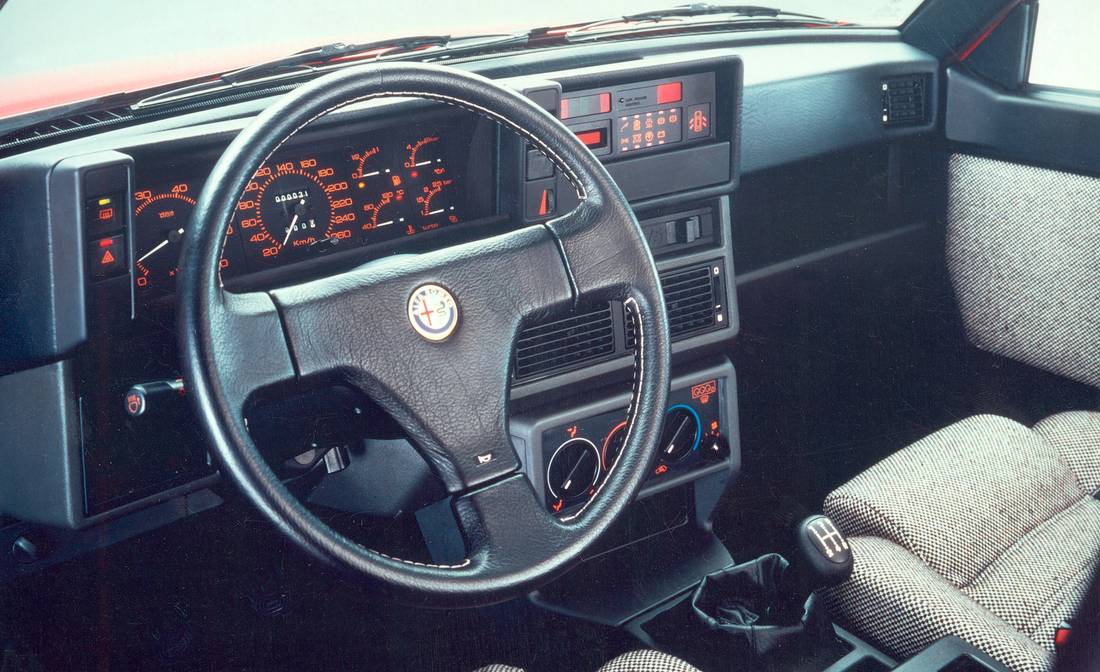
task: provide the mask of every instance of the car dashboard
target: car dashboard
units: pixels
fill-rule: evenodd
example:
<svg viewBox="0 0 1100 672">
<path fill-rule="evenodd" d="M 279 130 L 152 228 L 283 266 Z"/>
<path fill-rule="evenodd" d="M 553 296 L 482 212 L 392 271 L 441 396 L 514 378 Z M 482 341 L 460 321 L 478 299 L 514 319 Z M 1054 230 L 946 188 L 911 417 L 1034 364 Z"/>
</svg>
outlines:
<svg viewBox="0 0 1100 672">
<path fill-rule="evenodd" d="M 0 577 L 13 576 L 219 505 L 226 495 L 188 402 L 177 359 L 174 291 L 179 252 L 192 210 L 219 156 L 262 105 L 262 99 L 98 134 L 0 159 L 0 184 L 6 193 L 20 193 L 8 265 L 0 301 L 23 321 L 18 339 L 7 333 L 0 357 L 0 395 L 19 395 L 36 405 L 33 418 L 6 405 L 0 412 L 6 467 L 0 475 L 0 511 L 21 522 L 4 528 L 5 544 L 40 526 L 68 530 L 63 553 L 0 564 Z M 514 64 L 503 83 L 525 95 L 564 124 L 601 160 L 633 206 L 660 272 L 670 319 L 674 365 L 664 447 L 640 496 L 663 511 L 636 538 L 707 516 L 739 468 L 737 380 L 724 350 L 739 333 L 732 194 L 746 168 L 764 172 L 792 145 L 789 137 L 768 146 L 763 139 L 800 115 L 784 103 L 809 86 L 834 95 L 838 85 L 860 92 L 844 106 L 866 106 L 844 140 L 795 125 L 791 133 L 814 134 L 815 152 L 922 134 L 935 125 L 934 61 L 883 36 L 871 36 L 887 65 L 846 64 L 841 43 L 833 64 L 807 64 L 808 71 L 750 75 L 752 63 L 767 67 L 766 46 L 608 59 L 587 65 Z M 320 118 L 268 157 L 242 194 L 225 240 L 220 278 L 228 291 L 268 290 L 339 272 L 384 257 L 425 252 L 550 220 L 575 208 L 578 196 L 545 156 L 491 120 L 444 104 L 411 98 L 354 103 Z M 584 504 L 612 466 L 621 439 L 635 339 L 620 302 L 602 302 L 534 319 L 522 327 L 511 364 L 512 436 L 525 472 L 549 512 L 562 516 Z M 433 525 L 432 502 L 440 498 L 425 464 L 379 411 L 341 389 L 270 404 L 249 418 L 255 438 L 288 482 L 303 484 L 311 503 L 384 516 L 415 509 L 422 527 Z M 880 86 L 888 78 L 914 72 L 931 89 L 918 123 L 894 126 L 881 122 Z M 387 498 L 366 492 L 380 455 L 389 456 Z M 455 549 L 432 549 L 432 560 L 444 562 Z"/>
</svg>

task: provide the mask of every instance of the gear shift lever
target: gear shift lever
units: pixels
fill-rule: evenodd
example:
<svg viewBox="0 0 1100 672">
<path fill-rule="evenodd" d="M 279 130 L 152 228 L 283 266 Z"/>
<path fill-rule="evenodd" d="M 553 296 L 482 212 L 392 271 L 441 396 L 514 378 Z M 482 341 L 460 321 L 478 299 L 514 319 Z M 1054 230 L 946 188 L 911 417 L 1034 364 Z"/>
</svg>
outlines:
<svg viewBox="0 0 1100 672">
<path fill-rule="evenodd" d="M 797 557 L 792 560 L 792 568 L 795 572 L 795 580 L 790 588 L 797 591 L 803 597 L 808 597 L 810 593 L 838 585 L 848 579 L 853 569 L 853 556 L 847 540 L 831 519 L 823 515 L 814 515 L 802 521 L 796 528 L 796 543 Z"/>
</svg>

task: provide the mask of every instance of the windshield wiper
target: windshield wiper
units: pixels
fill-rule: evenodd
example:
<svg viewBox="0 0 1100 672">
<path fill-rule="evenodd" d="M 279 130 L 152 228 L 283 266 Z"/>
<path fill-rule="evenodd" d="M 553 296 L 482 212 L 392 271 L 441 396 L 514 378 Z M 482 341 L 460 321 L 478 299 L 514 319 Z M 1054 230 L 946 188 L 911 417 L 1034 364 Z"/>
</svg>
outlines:
<svg viewBox="0 0 1100 672">
<path fill-rule="evenodd" d="M 688 28 L 748 25 L 756 27 L 762 24 L 811 24 L 815 26 L 850 26 L 855 24 L 815 15 L 788 11 L 772 7 L 752 5 L 732 5 L 701 3 L 694 3 L 662 9 L 612 17 L 572 27 L 564 36 L 567 41 L 602 38 L 620 34 L 652 30 L 667 30 L 669 21 L 681 19 L 686 21 L 678 25 Z"/>
<path fill-rule="evenodd" d="M 242 87 L 273 84 L 275 80 L 303 77 L 324 69 L 366 60 L 421 56 L 442 59 L 474 54 L 510 45 L 525 45 L 530 37 L 527 32 L 456 37 L 445 35 L 424 35 L 354 44 L 333 43 L 307 49 L 285 56 L 223 73 L 214 78 L 170 88 L 147 97 L 130 106 L 135 110 L 179 102 L 195 97 L 226 93 Z"/>
<path fill-rule="evenodd" d="M 401 38 L 396 40 L 384 40 L 358 44 L 332 43 L 310 48 L 268 61 L 248 66 L 221 74 L 218 79 L 226 82 L 239 83 L 265 77 L 282 72 L 304 69 L 308 70 L 344 58 L 369 55 L 376 51 L 378 55 L 395 52 L 406 52 L 415 50 L 446 46 L 453 41 L 450 35 L 426 35 Z"/>
</svg>

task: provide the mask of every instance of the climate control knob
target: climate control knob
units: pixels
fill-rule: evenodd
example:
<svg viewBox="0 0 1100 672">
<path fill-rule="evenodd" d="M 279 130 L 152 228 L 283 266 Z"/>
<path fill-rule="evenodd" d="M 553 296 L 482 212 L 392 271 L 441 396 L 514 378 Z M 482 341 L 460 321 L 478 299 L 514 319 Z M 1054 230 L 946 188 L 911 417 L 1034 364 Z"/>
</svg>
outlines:
<svg viewBox="0 0 1100 672">
<path fill-rule="evenodd" d="M 681 461 L 694 451 L 698 449 L 702 431 L 701 421 L 697 412 L 689 406 L 682 404 L 678 404 L 669 408 L 667 413 L 659 450 L 659 456 L 662 461 L 668 464 L 673 464 Z"/>
<path fill-rule="evenodd" d="M 591 488 L 597 484 L 601 471 L 601 453 L 592 442 L 584 438 L 574 438 L 565 442 L 558 447 L 550 458 L 547 468 L 547 485 L 549 493 L 554 502 L 555 511 L 588 498 Z"/>
</svg>

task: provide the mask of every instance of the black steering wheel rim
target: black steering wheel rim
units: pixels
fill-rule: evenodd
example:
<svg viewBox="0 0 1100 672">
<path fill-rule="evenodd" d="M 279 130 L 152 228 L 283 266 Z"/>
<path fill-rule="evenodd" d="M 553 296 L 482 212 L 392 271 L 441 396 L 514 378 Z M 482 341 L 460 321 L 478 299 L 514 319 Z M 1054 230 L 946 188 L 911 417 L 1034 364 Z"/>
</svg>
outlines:
<svg viewBox="0 0 1100 672">
<path fill-rule="evenodd" d="M 496 602 L 522 594 L 566 572 L 625 510 L 648 473 L 660 433 L 669 380 L 669 334 L 656 266 L 628 203 L 603 166 L 562 123 L 524 97 L 482 77 L 455 69 L 421 64 L 383 64 L 350 68 L 321 77 L 287 94 L 261 114 L 235 138 L 218 161 L 198 201 L 182 252 L 178 304 L 181 362 L 190 397 L 221 470 L 290 540 L 327 564 L 371 580 L 401 599 L 436 606 L 467 606 Z M 377 262 L 348 273 L 269 292 L 233 295 L 220 286 L 219 263 L 225 234 L 240 195 L 257 169 L 290 138 L 318 117 L 350 104 L 382 97 L 414 97 L 443 102 L 487 117 L 516 132 L 545 154 L 577 189 L 582 205 L 556 220 L 399 262 Z M 348 540 L 314 516 L 282 484 L 249 437 L 243 411 L 259 389 L 302 384 L 332 376 L 361 390 L 385 408 L 406 430 L 454 498 L 454 509 L 470 554 L 462 564 L 443 566 L 396 559 Z M 639 334 L 628 430 L 622 454 L 594 497 L 577 513 L 558 520 L 535 499 L 507 435 L 508 360 L 521 321 L 580 298 L 622 301 Z M 452 290 L 467 316 L 449 341 L 427 344 L 418 339 L 397 309 L 424 283 L 440 284 Z M 363 345 L 370 338 L 398 351 L 390 359 L 434 361 L 436 371 L 451 368 L 431 389 L 421 389 Z M 469 415 L 467 422 L 455 422 L 458 409 Z"/>
</svg>

